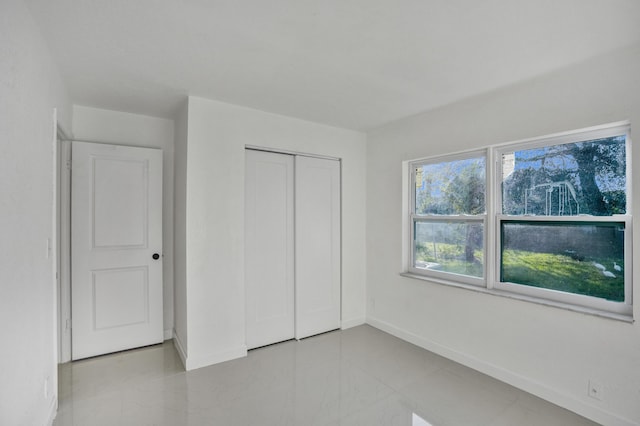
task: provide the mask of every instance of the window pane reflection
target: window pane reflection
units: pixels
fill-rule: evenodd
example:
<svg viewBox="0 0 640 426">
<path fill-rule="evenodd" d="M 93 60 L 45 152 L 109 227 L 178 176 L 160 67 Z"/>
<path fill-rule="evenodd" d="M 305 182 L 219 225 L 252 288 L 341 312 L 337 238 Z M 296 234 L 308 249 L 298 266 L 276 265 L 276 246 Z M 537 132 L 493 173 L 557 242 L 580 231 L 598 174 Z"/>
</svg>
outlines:
<svg viewBox="0 0 640 426">
<path fill-rule="evenodd" d="M 414 267 L 420 269 L 428 269 L 482 278 L 484 257 L 483 248 L 483 222 L 434 221 L 420 221 L 415 223 L 414 256 Z"/>
<path fill-rule="evenodd" d="M 619 302 L 624 301 L 624 239 L 625 223 L 580 222 L 576 223 L 559 222 L 503 221 L 501 225 L 502 238 L 501 257 L 501 281 L 596 297 Z"/>
</svg>

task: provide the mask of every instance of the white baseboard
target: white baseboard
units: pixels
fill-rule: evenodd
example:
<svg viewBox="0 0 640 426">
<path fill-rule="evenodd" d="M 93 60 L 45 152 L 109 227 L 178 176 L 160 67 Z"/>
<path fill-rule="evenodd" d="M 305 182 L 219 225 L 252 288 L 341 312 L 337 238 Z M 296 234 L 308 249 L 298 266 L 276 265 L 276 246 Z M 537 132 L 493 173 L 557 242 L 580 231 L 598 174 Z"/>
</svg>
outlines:
<svg viewBox="0 0 640 426">
<path fill-rule="evenodd" d="M 342 320 L 341 325 L 341 329 L 345 330 L 354 327 L 365 324 L 366 322 L 366 318 L 362 317 L 358 318 L 357 318 Z"/>
<path fill-rule="evenodd" d="M 174 346 L 176 349 L 184 367 L 186 369 L 187 361 L 186 363 L 187 358 L 185 349 L 183 344 L 180 339 L 179 335 L 174 330 L 173 334 L 174 336 L 173 340 Z"/>
<path fill-rule="evenodd" d="M 196 369 L 239 358 L 247 356 L 247 350 L 246 345 L 244 345 L 224 351 L 198 356 L 189 355 L 184 346 L 179 336 L 174 329 L 174 344 L 184 366 L 186 371 L 190 371 Z"/>
<path fill-rule="evenodd" d="M 444 346 L 399 328 L 387 322 L 368 317 L 366 322 L 370 325 L 394 336 L 461 364 L 555 404 L 601 424 L 621 426 L 633 426 L 637 423 L 579 400 L 572 396 L 565 394 L 536 381 L 507 370 L 503 368 Z"/>
<path fill-rule="evenodd" d="M 239 358 L 246 357 L 247 355 L 247 349 L 246 345 L 240 346 L 223 351 L 210 354 L 195 356 L 187 356 L 185 366 L 186 370 L 189 371 L 196 369 Z"/>
<path fill-rule="evenodd" d="M 164 341 L 169 340 L 173 338 L 174 334 L 172 329 L 165 329 L 164 332 Z"/>
<path fill-rule="evenodd" d="M 49 410 L 48 419 L 46 424 L 49 426 L 52 426 L 55 419 L 57 415 L 58 405 L 58 400 L 57 393 L 53 395 L 53 396 Z"/>
</svg>

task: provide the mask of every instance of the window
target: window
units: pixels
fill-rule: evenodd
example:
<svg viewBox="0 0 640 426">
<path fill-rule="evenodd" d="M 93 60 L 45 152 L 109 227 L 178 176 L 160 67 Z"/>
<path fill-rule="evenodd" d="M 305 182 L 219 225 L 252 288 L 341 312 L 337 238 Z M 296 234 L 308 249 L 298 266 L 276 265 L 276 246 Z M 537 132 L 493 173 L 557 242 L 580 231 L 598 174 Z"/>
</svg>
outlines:
<svg viewBox="0 0 640 426">
<path fill-rule="evenodd" d="M 625 122 L 489 148 L 485 151 L 409 162 L 411 175 L 410 251 L 409 272 L 443 280 L 451 283 L 474 284 L 496 293 L 502 292 L 565 306 L 570 306 L 631 316 L 631 243 L 629 127 Z M 494 164 L 492 183 L 486 181 L 485 164 Z"/>
<path fill-rule="evenodd" d="M 630 216 L 627 211 L 628 178 L 627 167 L 628 126 L 614 126 L 609 128 L 586 131 L 506 146 L 496 150 L 500 166 L 496 174 L 500 180 L 499 205 L 497 219 L 498 262 L 495 288 L 618 313 L 631 313 L 631 283 L 630 274 L 625 273 L 630 242 Z"/>
<path fill-rule="evenodd" d="M 486 216 L 485 195 L 486 184 L 485 169 L 485 153 L 479 152 L 464 156 L 440 158 L 436 160 L 412 163 L 412 203 L 411 226 L 412 254 L 411 270 L 421 274 L 444 278 L 455 274 L 456 279 L 471 284 L 482 284 L 484 280 L 484 234 Z"/>
</svg>

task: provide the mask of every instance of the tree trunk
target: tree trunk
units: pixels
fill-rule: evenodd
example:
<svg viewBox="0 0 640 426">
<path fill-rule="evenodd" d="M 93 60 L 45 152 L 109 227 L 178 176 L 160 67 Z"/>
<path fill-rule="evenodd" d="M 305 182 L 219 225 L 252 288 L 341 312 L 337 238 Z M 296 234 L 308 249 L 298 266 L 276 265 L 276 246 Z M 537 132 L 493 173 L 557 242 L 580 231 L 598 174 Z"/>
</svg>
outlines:
<svg viewBox="0 0 640 426">
<path fill-rule="evenodd" d="M 607 214 L 607 207 L 602 194 L 596 182 L 596 169 L 600 159 L 597 145 L 590 145 L 580 148 L 577 146 L 570 151 L 578 165 L 578 173 L 580 180 L 580 184 L 582 195 L 580 213 L 596 215 L 603 215 Z"/>
</svg>

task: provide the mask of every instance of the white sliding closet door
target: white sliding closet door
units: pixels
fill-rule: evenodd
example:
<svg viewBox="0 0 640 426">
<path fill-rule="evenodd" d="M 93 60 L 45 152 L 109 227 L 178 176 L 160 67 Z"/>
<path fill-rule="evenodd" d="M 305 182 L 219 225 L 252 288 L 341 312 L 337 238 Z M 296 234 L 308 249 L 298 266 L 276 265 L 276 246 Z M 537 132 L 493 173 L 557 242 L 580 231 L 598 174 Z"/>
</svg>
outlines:
<svg viewBox="0 0 640 426">
<path fill-rule="evenodd" d="M 295 200 L 296 293 L 296 339 L 340 328 L 341 247 L 340 240 L 341 216 L 340 197 L 340 163 L 336 160 L 297 156 L 295 166 L 296 171 Z"/>
<path fill-rule="evenodd" d="M 271 153 L 252 150 L 246 150 L 245 193 L 245 280 L 246 302 L 246 345 L 250 349 L 294 338 L 294 157 L 290 155 Z"/>
</svg>

